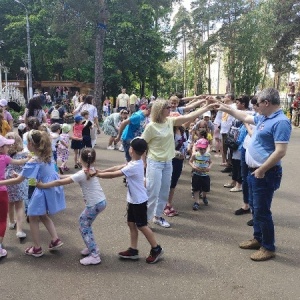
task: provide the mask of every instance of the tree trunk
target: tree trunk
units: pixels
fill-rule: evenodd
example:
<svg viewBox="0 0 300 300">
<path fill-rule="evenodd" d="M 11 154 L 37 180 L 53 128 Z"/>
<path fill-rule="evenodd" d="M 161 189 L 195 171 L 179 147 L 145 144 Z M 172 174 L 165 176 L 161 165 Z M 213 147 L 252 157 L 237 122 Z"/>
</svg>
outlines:
<svg viewBox="0 0 300 300">
<path fill-rule="evenodd" d="M 97 24 L 95 40 L 96 44 L 95 55 L 95 87 L 94 91 L 95 103 L 97 109 L 99 120 L 100 122 L 102 119 L 102 107 L 103 85 L 103 64 L 104 44 L 104 40 L 106 31 L 107 13 L 106 5 L 105 0 L 99 0 L 100 4 L 100 16 L 98 24 Z"/>
</svg>

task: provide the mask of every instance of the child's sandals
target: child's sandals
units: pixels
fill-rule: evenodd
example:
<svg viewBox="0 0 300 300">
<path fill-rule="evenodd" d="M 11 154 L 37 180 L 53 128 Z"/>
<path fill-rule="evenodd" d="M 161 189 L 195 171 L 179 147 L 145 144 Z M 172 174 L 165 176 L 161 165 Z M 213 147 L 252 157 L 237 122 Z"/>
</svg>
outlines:
<svg viewBox="0 0 300 300">
<path fill-rule="evenodd" d="M 54 241 L 51 240 L 51 241 L 48 248 L 50 251 L 56 250 L 64 245 L 63 244 L 63 243 L 59 238 Z"/>
<path fill-rule="evenodd" d="M 36 248 L 33 246 L 30 247 L 25 250 L 25 254 L 28 255 L 30 255 L 36 257 L 41 257 L 44 253 L 41 247 L 37 248 Z"/>
</svg>

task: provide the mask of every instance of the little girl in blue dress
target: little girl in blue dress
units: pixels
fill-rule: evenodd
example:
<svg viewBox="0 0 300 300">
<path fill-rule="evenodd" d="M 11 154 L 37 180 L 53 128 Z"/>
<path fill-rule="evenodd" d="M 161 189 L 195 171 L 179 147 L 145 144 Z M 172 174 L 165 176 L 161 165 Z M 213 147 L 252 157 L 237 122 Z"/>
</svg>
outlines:
<svg viewBox="0 0 300 300">
<path fill-rule="evenodd" d="M 39 229 L 39 220 L 43 223 L 51 236 L 51 240 L 48 248 L 50 251 L 60 248 L 63 244 L 61 240 L 58 237 L 55 226 L 49 215 L 58 213 L 66 207 L 63 187 L 54 187 L 46 190 L 37 188 L 35 189 L 29 202 L 27 214 L 29 216 L 31 233 L 34 245 L 25 250 L 25 254 L 40 258 L 44 253 L 41 247 Z M 47 133 L 36 130 L 29 131 L 27 136 L 28 144 L 28 150 L 34 153 L 34 155 L 25 165 L 18 177 L 11 179 L 0 181 L 0 185 L 9 185 L 18 184 L 27 178 L 34 178 L 38 182 L 46 183 L 60 178 L 55 170 L 54 160 L 53 162 L 52 157 L 51 142 Z"/>
</svg>

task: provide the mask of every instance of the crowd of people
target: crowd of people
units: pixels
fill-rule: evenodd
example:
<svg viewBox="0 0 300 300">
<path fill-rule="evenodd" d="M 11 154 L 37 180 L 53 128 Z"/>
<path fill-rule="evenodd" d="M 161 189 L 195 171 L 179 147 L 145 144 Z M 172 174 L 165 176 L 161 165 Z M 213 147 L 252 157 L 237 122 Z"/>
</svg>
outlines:
<svg viewBox="0 0 300 300">
<path fill-rule="evenodd" d="M 79 219 L 80 232 L 86 247 L 81 252 L 85 257 L 80 260 L 81 265 L 97 264 L 101 262 L 100 250 L 94 238 L 92 224 L 98 214 L 106 208 L 107 201 L 98 178 L 124 177 L 127 188 L 127 220 L 130 233 L 130 248 L 119 253 L 119 258 L 136 260 L 140 257 L 137 247 L 138 230 L 142 232 L 151 246 L 150 253 L 146 260 L 147 263 L 156 263 L 162 256 L 164 251 L 149 226 L 150 222 L 164 228 L 171 228 L 170 218 L 181 214 L 174 207 L 174 192 L 181 174 L 184 160 L 188 160 L 191 171 L 191 209 L 195 211 L 200 210 L 202 201 L 204 206 L 209 205 L 210 173 L 212 166 L 212 155 L 222 158 L 223 172 L 231 172 L 231 182 L 224 184 L 224 188 L 230 188 L 230 192 L 243 192 L 243 205 L 233 213 L 237 215 L 252 214 L 252 218 L 247 224 L 253 226 L 253 238 L 239 244 L 240 248 L 258 250 L 249 256 L 255 261 L 269 260 L 275 256 L 274 226 L 271 211 L 272 198 L 275 190 L 279 188 L 282 175 L 281 160 L 285 155 L 291 132 L 291 124 L 280 107 L 280 98 L 277 90 L 269 87 L 253 97 L 245 95 L 236 98 L 233 94 L 227 94 L 223 97 L 201 96 L 182 98 L 172 95 L 168 100 L 160 99 L 152 99 L 137 107 L 137 97 L 128 96 L 124 88 L 117 99 L 117 112 L 108 114 L 103 124 L 103 132 L 109 137 L 107 150 L 119 149 L 118 142 L 122 143 L 126 163 L 103 170 L 97 170 L 94 165 L 96 160 L 95 141 L 95 133 L 100 132 L 97 111 L 92 103 L 94 97 L 88 96 L 81 102 L 75 105 L 73 126 L 54 121 L 50 127 L 45 121 L 45 117 L 51 117 L 51 112 L 46 115 L 37 104 L 38 96 L 31 100 L 25 113 L 25 129 L 19 134 L 5 131 L 10 126 L 0 119 L 0 196 L 0 257 L 6 256 L 7 252 L 2 245 L 9 215 L 9 228 L 17 227 L 17 237 L 26 238 L 23 228 L 23 203 L 28 217 L 33 245 L 25 250 L 25 254 L 37 257 L 44 255 L 40 239 L 39 222 L 44 224 L 51 238 L 48 250 L 58 250 L 63 244 L 58 235 L 50 216 L 66 208 L 63 186 L 77 181 L 82 190 L 85 207 Z M 63 174 L 70 169 L 67 166 L 70 143 L 74 153 L 74 168 L 80 169 L 76 174 Z M 10 185 L 17 185 L 18 189 L 10 189 Z M 57 166 L 59 160 L 61 165 Z"/>
</svg>

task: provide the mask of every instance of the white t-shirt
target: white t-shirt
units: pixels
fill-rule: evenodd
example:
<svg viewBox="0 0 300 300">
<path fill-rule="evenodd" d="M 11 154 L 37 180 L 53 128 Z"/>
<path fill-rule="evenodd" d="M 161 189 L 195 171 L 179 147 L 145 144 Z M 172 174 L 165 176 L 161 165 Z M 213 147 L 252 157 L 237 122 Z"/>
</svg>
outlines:
<svg viewBox="0 0 300 300">
<path fill-rule="evenodd" d="M 101 186 L 98 178 L 96 177 L 91 177 L 88 181 L 85 172 L 82 170 L 70 176 L 72 180 L 80 185 L 85 203 L 87 207 L 89 207 L 93 206 L 102 201 L 106 199 L 105 195 Z"/>
<path fill-rule="evenodd" d="M 126 176 L 128 186 L 127 195 L 127 202 L 129 203 L 136 204 L 140 204 L 145 202 L 148 200 L 147 191 L 144 185 L 144 165 L 142 159 L 134 161 L 130 161 L 127 165 L 127 166 L 122 169 L 121 168 L 122 173 Z"/>
</svg>

